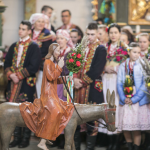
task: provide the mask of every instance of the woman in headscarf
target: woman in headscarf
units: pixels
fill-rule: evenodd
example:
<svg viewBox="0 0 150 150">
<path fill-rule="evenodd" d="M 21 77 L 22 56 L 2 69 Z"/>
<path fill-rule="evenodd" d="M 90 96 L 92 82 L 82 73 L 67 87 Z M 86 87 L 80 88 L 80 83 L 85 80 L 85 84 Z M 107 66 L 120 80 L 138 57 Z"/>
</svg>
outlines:
<svg viewBox="0 0 150 150">
<path fill-rule="evenodd" d="M 58 31 L 57 29 L 56 36 L 56 42 L 59 44 L 60 48 L 60 54 L 59 58 L 65 57 L 64 58 L 64 67 L 62 69 L 62 74 L 63 76 L 68 75 L 69 75 L 69 72 L 66 65 L 66 61 L 68 53 L 69 53 L 74 46 L 70 36 L 68 32 L 66 30 L 60 29 Z M 55 146 L 57 145 L 59 149 L 63 149 L 64 147 L 65 140 L 64 138 L 64 134 L 62 133 L 56 140 L 53 144 Z M 67 101 L 67 97 L 65 96 L 64 95 L 64 89 L 63 84 L 59 84 L 58 86 L 57 84 L 57 91 L 58 97 L 64 101 Z"/>
<path fill-rule="evenodd" d="M 41 92 L 42 79 L 43 73 L 43 66 L 45 59 L 46 54 L 47 56 L 49 46 L 53 43 L 53 36 L 51 35 L 49 30 L 45 28 L 45 26 L 46 18 L 44 14 L 40 13 L 34 13 L 36 14 L 32 14 L 29 20 L 31 22 L 32 26 L 32 30 L 31 39 L 39 45 L 41 51 L 42 61 L 41 59 L 41 64 L 39 69 L 40 69 L 37 75 L 36 87 L 37 93 L 37 97 L 40 98 Z"/>
<path fill-rule="evenodd" d="M 60 29 L 56 32 L 56 42 L 59 44 L 60 48 L 60 56 L 58 57 L 62 58 L 60 57 L 64 57 L 65 64 L 63 68 L 62 75 L 68 75 L 69 73 L 69 72 L 66 66 L 66 61 L 68 53 L 70 52 L 73 47 L 73 43 L 69 34 L 66 30 Z M 64 101 L 67 101 L 67 99 L 63 94 L 63 84 L 59 84 L 57 88 L 57 91 L 58 97 Z"/>
</svg>

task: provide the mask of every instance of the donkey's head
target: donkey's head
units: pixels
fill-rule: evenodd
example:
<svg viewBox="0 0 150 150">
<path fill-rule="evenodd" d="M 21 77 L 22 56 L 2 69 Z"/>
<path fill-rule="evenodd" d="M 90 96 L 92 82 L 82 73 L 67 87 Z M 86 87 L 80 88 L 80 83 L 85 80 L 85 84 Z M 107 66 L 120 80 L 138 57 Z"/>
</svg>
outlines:
<svg viewBox="0 0 150 150">
<path fill-rule="evenodd" d="M 115 123 L 115 114 L 116 110 L 115 101 L 115 94 L 114 90 L 111 95 L 110 93 L 110 90 L 108 88 L 106 97 L 108 105 L 104 105 L 104 112 L 105 110 L 104 115 L 104 121 L 106 122 L 107 128 L 108 130 L 114 132 L 116 130 Z"/>
</svg>

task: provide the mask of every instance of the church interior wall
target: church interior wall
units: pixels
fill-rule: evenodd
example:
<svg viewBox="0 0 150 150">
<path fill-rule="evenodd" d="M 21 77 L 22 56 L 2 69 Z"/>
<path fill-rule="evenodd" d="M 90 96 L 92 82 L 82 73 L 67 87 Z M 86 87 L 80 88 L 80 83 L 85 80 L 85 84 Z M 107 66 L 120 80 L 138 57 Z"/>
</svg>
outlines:
<svg viewBox="0 0 150 150">
<path fill-rule="evenodd" d="M 13 42 L 17 41 L 19 37 L 18 32 L 20 22 L 23 20 L 24 16 L 24 0 L 3 0 L 4 3 L 7 7 L 4 13 L 3 14 L 2 19 L 3 17 L 3 29 L 2 40 L 2 44 L 3 46 L 7 45 L 10 46 Z"/>
<path fill-rule="evenodd" d="M 92 22 L 92 15 L 91 11 L 92 7 L 91 0 L 37 0 L 36 3 L 36 8 L 37 12 L 40 12 L 42 6 L 44 5 L 48 5 L 52 6 L 55 10 L 56 14 L 56 28 L 62 25 L 61 18 L 61 11 L 64 9 L 70 9 L 72 14 L 72 17 L 71 22 L 78 25 L 83 31 L 84 33 L 86 25 L 90 22 Z M 24 19 L 24 0 L 3 0 L 4 3 L 7 7 L 4 13 L 3 14 L 4 22 L 3 29 L 3 33 L 2 40 L 3 38 L 2 44 L 3 46 L 7 45 L 11 45 L 13 42 L 17 41 L 19 37 L 18 34 L 18 30 L 20 22 Z"/>
</svg>

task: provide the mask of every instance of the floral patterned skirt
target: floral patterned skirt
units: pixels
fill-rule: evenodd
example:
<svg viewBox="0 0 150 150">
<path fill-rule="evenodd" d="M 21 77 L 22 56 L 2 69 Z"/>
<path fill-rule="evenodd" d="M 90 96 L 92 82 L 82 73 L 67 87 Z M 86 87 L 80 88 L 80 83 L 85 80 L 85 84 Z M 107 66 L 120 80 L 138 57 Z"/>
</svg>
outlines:
<svg viewBox="0 0 150 150">
<path fill-rule="evenodd" d="M 139 103 L 134 104 L 130 105 L 126 104 L 122 106 L 121 104 L 119 107 L 119 118 L 118 131 L 123 131 L 123 130 L 127 131 L 142 130 L 150 130 L 150 104 L 146 104 L 142 106 L 139 106 Z"/>
</svg>

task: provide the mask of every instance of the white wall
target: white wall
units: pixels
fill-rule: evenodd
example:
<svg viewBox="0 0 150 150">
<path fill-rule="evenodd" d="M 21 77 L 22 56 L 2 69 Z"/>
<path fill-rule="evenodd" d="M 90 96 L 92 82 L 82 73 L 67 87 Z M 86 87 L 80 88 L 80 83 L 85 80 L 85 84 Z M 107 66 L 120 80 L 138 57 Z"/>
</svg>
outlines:
<svg viewBox="0 0 150 150">
<path fill-rule="evenodd" d="M 14 42 L 18 40 L 19 36 L 18 35 L 18 30 L 20 22 L 23 20 L 24 16 L 24 0 L 3 0 L 4 3 L 7 7 L 4 13 L 3 12 L 4 23 L 3 28 L 2 43 L 3 47 L 5 45 L 10 45 Z"/>
<path fill-rule="evenodd" d="M 61 11 L 64 9 L 70 9 L 70 10 L 72 14 L 72 18 L 71 22 L 79 26 L 82 30 L 84 33 L 86 27 L 88 23 L 92 21 L 92 15 L 91 11 L 92 7 L 91 1 L 93 0 L 37 0 L 37 3 L 36 8 L 37 12 L 40 12 L 42 6 L 44 5 L 48 5 L 52 6 L 55 10 L 57 18 L 56 27 L 58 27 L 62 25 L 61 18 Z M 14 42 L 18 40 L 19 36 L 18 35 L 18 28 L 20 23 L 24 18 L 24 0 L 3 0 L 4 3 L 7 7 L 4 13 L 3 12 L 4 23 L 3 30 L 2 43 L 3 47 L 5 45 L 10 45 Z"/>
<path fill-rule="evenodd" d="M 58 27 L 62 25 L 61 18 L 61 11 L 64 9 L 68 9 L 70 10 L 72 14 L 72 18 L 71 22 L 79 26 L 83 31 L 84 33 L 86 27 L 88 23 L 92 21 L 92 15 L 91 11 L 92 7 L 91 1 L 93 0 L 37 0 L 37 12 L 40 12 L 42 6 L 44 5 L 48 5 L 52 6 L 55 10 L 57 18 L 56 27 Z"/>
</svg>

